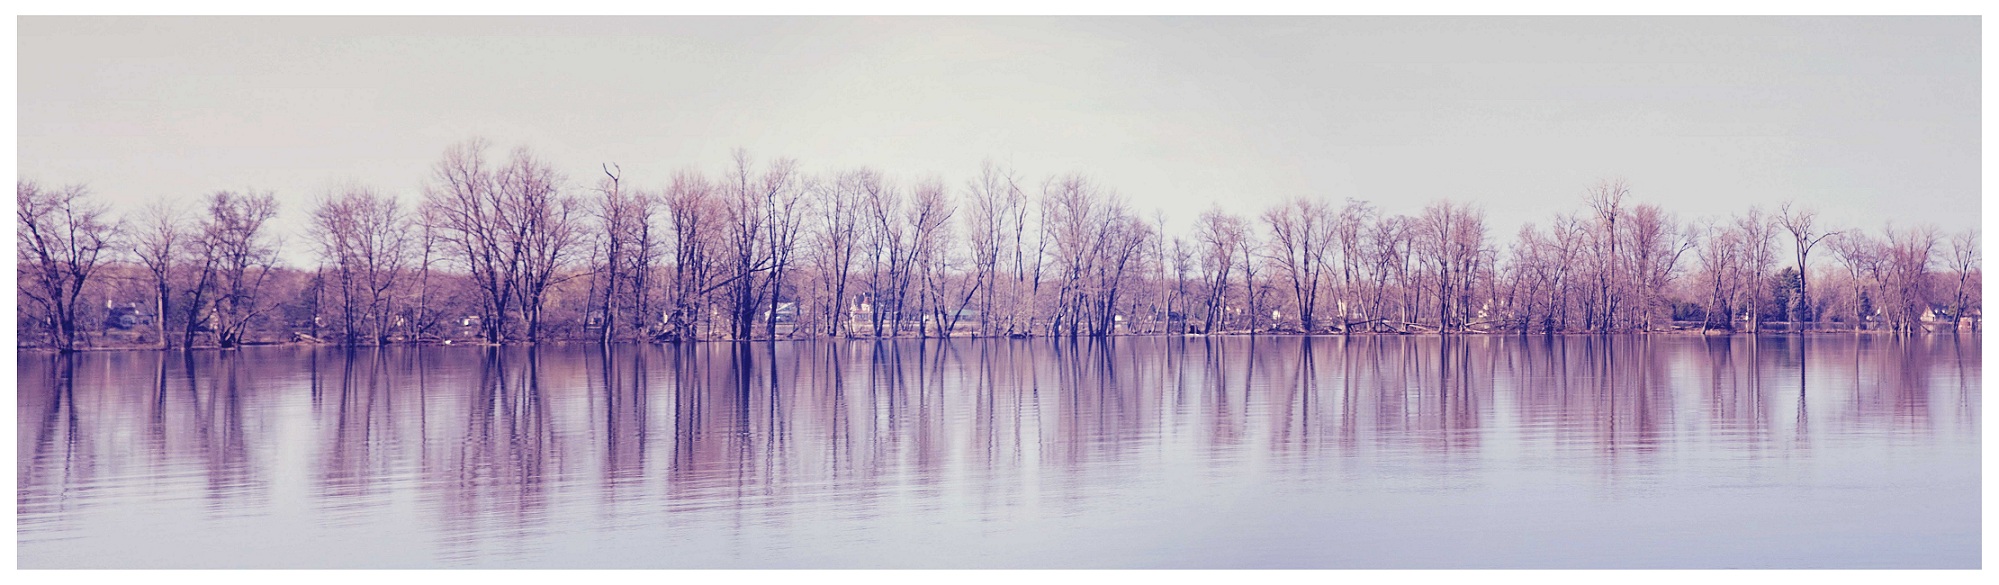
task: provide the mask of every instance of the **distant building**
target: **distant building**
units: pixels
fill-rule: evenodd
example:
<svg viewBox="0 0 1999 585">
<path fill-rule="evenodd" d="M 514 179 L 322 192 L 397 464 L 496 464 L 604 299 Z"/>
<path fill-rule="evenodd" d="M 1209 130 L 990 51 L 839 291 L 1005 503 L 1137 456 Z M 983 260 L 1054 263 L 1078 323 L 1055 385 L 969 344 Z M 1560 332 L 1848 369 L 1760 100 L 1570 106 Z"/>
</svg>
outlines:
<svg viewBox="0 0 1999 585">
<path fill-rule="evenodd" d="M 768 310 L 764 311 L 764 317 L 777 323 L 795 323 L 797 320 L 798 310 L 797 303 L 793 302 L 783 302 L 778 304 L 773 318 L 773 312 Z"/>
<path fill-rule="evenodd" d="M 104 323 L 104 328 L 119 330 L 129 330 L 154 323 L 154 315 L 140 307 L 138 303 L 127 303 L 123 306 L 112 306 L 107 300 L 107 314 Z"/>
</svg>

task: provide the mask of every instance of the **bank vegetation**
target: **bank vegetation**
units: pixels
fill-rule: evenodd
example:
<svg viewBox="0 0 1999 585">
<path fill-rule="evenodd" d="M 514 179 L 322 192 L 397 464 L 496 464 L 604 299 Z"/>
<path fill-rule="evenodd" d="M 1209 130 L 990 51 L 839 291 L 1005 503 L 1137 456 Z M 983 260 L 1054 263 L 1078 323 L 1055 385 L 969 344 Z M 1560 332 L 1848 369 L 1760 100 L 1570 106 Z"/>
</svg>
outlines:
<svg viewBox="0 0 1999 585">
<path fill-rule="evenodd" d="M 1842 330 L 1909 333 L 1976 329 L 1981 314 L 1977 231 L 1948 234 L 1925 225 L 1831 226 L 1798 202 L 1721 217 L 1682 218 L 1616 179 L 1578 187 L 1574 209 L 1500 235 L 1475 202 L 1441 199 L 1410 215 L 1385 213 L 1368 201 L 1294 197 L 1251 217 L 1210 208 L 1185 232 L 1169 233 L 1164 215 L 1081 173 L 1031 178 L 990 162 L 966 180 L 896 177 L 872 168 L 809 170 L 789 158 L 760 160 L 738 149 L 727 168 L 630 178 L 614 163 L 570 175 L 524 147 L 502 152 L 476 138 L 445 149 L 424 184 L 406 193 L 356 184 L 301 198 L 294 209 L 269 191 L 227 190 L 115 212 L 82 187 L 17 181 L 18 340 L 22 346 L 69 350 L 96 347 L 200 348 L 295 342 L 350 344 L 587 341 L 597 342 L 975 336 L 1085 337 L 1143 334 L 1514 334 Z M 304 213 L 307 230 L 280 234 L 277 217 Z M 308 249 L 313 263 L 289 265 L 281 249 Z"/>
</svg>

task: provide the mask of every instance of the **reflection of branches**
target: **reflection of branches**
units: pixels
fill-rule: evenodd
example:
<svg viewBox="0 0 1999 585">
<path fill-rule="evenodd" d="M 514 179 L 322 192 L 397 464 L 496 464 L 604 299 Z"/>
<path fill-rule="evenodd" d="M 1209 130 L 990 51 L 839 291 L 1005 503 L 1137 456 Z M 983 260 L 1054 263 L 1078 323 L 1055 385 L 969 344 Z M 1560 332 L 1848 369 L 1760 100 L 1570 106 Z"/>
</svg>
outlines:
<svg viewBox="0 0 1999 585">
<path fill-rule="evenodd" d="M 200 410 L 199 429 L 200 443 L 206 456 L 209 481 L 208 496 L 214 511 L 234 507 L 224 504 L 234 496 L 248 496 L 260 499 L 268 495 L 255 488 L 263 483 L 257 480 L 248 457 L 248 439 L 244 433 L 242 395 L 244 358 L 238 353 L 224 352 L 218 358 L 221 388 L 212 388 Z M 190 375 L 190 389 L 194 388 L 194 377 Z"/>
<path fill-rule="evenodd" d="M 648 423 L 647 408 L 648 396 L 646 357 L 650 352 L 645 348 L 634 348 L 630 351 L 618 351 L 609 345 L 591 349 L 596 353 L 600 374 L 604 429 L 603 480 L 608 498 L 615 503 L 631 495 L 625 487 L 643 480 L 646 458 Z M 621 369 L 628 359 L 629 366 Z M 614 508 L 606 508 L 607 514 Z"/>
<path fill-rule="evenodd" d="M 84 437 L 75 405 L 74 354 L 63 354 L 42 359 L 34 359 L 40 356 L 21 355 L 22 362 L 35 361 L 33 365 L 24 364 L 24 368 L 37 367 L 46 370 L 46 404 L 36 430 L 32 454 L 22 460 L 18 480 L 21 487 L 18 495 L 21 521 L 24 525 L 34 518 L 66 511 L 73 499 L 60 497 L 74 485 L 87 485 L 93 466 L 80 444 Z"/>
<path fill-rule="evenodd" d="M 1743 444 L 1752 447 L 1760 445 L 1769 429 L 1769 408 L 1754 366 L 1758 360 L 1760 348 L 1755 336 L 1740 340 L 1730 337 L 1707 339 L 1708 366 L 1710 382 L 1708 386 L 1710 415 L 1718 428 L 1750 440 Z M 1737 364 L 1736 353 L 1747 350 L 1750 367 L 1746 370 Z"/>
<path fill-rule="evenodd" d="M 453 478 L 445 484 L 445 525 L 454 538 L 446 542 L 453 550 L 476 545 L 482 522 L 498 522 L 513 542 L 519 542 L 546 522 L 551 465 L 560 470 L 562 456 L 542 392 L 540 348 L 520 350 L 481 347 L 479 380 L 469 393 L 464 436 L 444 472 Z"/>
<path fill-rule="evenodd" d="M 1620 474 L 1652 464 L 1675 444 L 1754 455 L 1776 434 L 1793 430 L 1801 447 L 1816 433 L 1975 431 L 1979 371 L 1974 342 L 1947 338 L 1827 337 L 1354 337 L 1333 338 L 1180 338 L 813 341 L 657 346 L 366 349 L 339 354 L 256 347 L 228 353 L 147 354 L 136 374 L 152 376 L 150 390 L 124 393 L 117 381 L 91 377 L 133 357 L 109 354 L 22 358 L 20 507 L 25 534 L 100 500 L 101 477 L 187 477 L 198 504 L 217 511 L 269 496 L 255 454 L 295 452 L 291 434 L 257 431 L 304 424 L 318 513 L 389 513 L 380 503 L 408 483 L 395 474 L 414 467 L 423 512 L 437 516 L 438 549 L 449 561 L 533 543 L 555 510 L 587 509 L 612 526 L 666 524 L 759 530 L 823 513 L 860 521 L 966 501 L 987 519 L 1014 513 L 1032 496 L 1078 507 L 1104 489 L 1152 479 L 1163 457 L 1212 478 L 1248 472 L 1315 473 L 1332 460 L 1348 473 L 1459 473 L 1486 449 Z M 313 408 L 300 412 L 267 398 L 298 370 L 309 370 Z M 1794 424 L 1788 402 L 1792 377 L 1799 380 Z M 1675 425 L 1682 403 L 1695 424 Z"/>
</svg>

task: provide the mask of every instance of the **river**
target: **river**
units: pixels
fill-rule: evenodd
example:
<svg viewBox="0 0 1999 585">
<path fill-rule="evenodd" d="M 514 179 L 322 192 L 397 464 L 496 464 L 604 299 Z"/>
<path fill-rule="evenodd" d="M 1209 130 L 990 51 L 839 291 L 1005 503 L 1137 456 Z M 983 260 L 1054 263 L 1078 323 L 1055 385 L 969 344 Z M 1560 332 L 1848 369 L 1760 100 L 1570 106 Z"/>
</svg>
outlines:
<svg viewBox="0 0 1999 585">
<path fill-rule="evenodd" d="M 22 568 L 237 567 L 898 568 L 1972 568 L 1980 566 L 1980 344 L 1977 336 L 1897 337 L 1841 335 L 1773 336 L 1115 338 L 1107 342 L 1042 340 L 812 341 L 613 346 L 316 348 L 264 347 L 233 351 L 19 354 L 17 410 L 18 562 Z"/>
</svg>

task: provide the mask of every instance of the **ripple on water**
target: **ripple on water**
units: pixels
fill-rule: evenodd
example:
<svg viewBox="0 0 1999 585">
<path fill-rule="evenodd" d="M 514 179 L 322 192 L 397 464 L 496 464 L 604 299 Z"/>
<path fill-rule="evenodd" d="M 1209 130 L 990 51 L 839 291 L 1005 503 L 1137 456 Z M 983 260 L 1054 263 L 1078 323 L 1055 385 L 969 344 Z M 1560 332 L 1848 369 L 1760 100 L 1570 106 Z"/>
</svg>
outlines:
<svg viewBox="0 0 1999 585">
<path fill-rule="evenodd" d="M 1818 336 L 1778 343 L 1723 343 L 1700 339 L 1494 338 L 1146 339 L 1075 345 L 1020 340 L 661 346 L 503 348 L 429 347 L 346 353 L 294 348 L 244 348 L 226 367 L 211 356 L 170 360 L 158 352 L 21 356 L 18 529 L 21 566 L 243 566 L 242 557 L 195 542 L 243 542 L 276 566 L 861 567 L 1977 567 L 1979 380 L 1976 337 L 1910 341 Z M 67 381 L 56 378 L 57 359 L 77 360 Z"/>
</svg>

